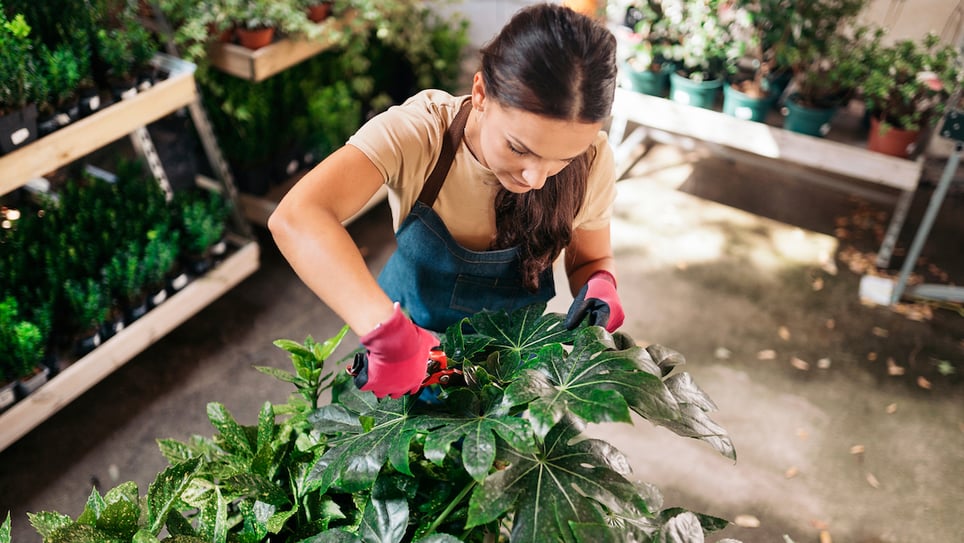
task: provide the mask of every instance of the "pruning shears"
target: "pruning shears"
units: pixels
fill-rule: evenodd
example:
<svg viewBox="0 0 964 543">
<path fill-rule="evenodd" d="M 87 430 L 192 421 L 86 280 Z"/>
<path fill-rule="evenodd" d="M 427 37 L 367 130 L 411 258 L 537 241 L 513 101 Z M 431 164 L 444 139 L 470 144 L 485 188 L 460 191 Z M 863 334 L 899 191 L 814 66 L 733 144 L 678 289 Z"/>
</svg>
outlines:
<svg viewBox="0 0 964 543">
<path fill-rule="evenodd" d="M 429 350 L 426 366 L 426 375 L 421 384 L 422 389 L 432 385 L 448 386 L 464 383 L 462 370 L 455 368 L 448 368 L 448 357 L 439 345 Z M 363 352 L 357 352 L 354 357 L 353 363 L 346 368 L 347 373 L 353 377 L 361 375 L 367 375 L 367 355 Z"/>
</svg>

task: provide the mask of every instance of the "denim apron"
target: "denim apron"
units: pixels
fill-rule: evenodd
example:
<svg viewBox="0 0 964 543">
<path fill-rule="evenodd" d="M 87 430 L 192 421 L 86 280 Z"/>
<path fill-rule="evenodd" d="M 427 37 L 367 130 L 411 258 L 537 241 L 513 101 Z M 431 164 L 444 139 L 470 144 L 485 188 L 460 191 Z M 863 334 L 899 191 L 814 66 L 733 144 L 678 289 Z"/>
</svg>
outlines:
<svg viewBox="0 0 964 543">
<path fill-rule="evenodd" d="M 461 246 L 452 236 L 432 206 L 451 166 L 456 150 L 461 143 L 466 121 L 472 105 L 467 100 L 443 138 L 440 157 L 411 210 L 396 232 L 397 248 L 378 277 L 378 282 L 392 300 L 399 302 L 417 325 L 441 333 L 449 326 L 484 309 L 512 311 L 535 303 L 546 302 L 555 295 L 552 268 L 545 270 L 540 277 L 540 288 L 533 294 L 522 284 L 519 252 L 517 247 L 487 251 L 474 251 Z"/>
</svg>

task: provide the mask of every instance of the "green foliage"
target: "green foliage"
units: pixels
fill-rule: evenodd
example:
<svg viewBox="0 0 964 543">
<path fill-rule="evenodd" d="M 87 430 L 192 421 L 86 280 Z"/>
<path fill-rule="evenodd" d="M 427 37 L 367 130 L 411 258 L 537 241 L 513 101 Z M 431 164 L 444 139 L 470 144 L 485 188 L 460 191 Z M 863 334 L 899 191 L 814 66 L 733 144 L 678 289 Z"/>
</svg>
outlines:
<svg viewBox="0 0 964 543">
<path fill-rule="evenodd" d="M 73 332 L 87 332 L 96 328 L 106 319 L 110 304 L 110 300 L 104 288 L 98 280 L 92 277 L 80 279 L 67 279 L 63 286 L 63 293 L 69 312 Z"/>
<path fill-rule="evenodd" d="M 108 67 L 109 77 L 119 81 L 129 81 L 133 79 L 134 57 L 134 51 L 131 36 L 124 28 L 99 28 L 96 34 L 97 53 L 99 57 Z"/>
<path fill-rule="evenodd" d="M 51 110 L 64 106 L 75 93 L 84 75 L 81 69 L 84 64 L 69 44 L 63 44 L 51 49 L 44 45 L 40 45 L 40 54 L 43 76 L 46 82 L 46 94 L 44 100 Z M 84 54 L 87 50 L 81 50 L 80 54 Z M 85 63 L 89 67 L 89 58 Z"/>
<path fill-rule="evenodd" d="M 734 55 L 731 49 L 733 45 L 726 22 L 721 16 L 721 10 L 727 4 L 718 0 L 664 0 L 662 4 L 668 23 L 668 27 L 672 29 L 672 37 L 667 39 L 666 56 L 673 62 L 678 73 L 695 81 L 708 81 L 722 78 L 726 73 L 727 63 Z"/>
<path fill-rule="evenodd" d="M 867 28 L 856 24 L 856 17 L 867 4 L 868 0 L 792 0 L 788 8 L 790 31 L 774 44 L 774 53 L 781 65 L 790 67 L 793 72 L 793 83 L 798 103 L 810 107 L 833 107 L 846 103 L 854 94 L 867 70 L 859 56 L 854 54 L 867 34 Z"/>
<path fill-rule="evenodd" d="M 75 520 L 62 513 L 46 511 L 28 514 L 29 522 L 45 541 L 77 542 L 86 541 L 131 541 L 137 543 L 158 542 L 158 536 L 170 517 L 178 517 L 173 508 L 182 502 L 180 500 L 197 469 L 201 459 L 193 459 L 171 466 L 161 473 L 150 486 L 146 496 L 140 496 L 137 485 L 132 482 L 126 482 L 111 489 L 103 496 L 93 489 L 81 514 Z M 201 543 L 202 539 L 169 537 L 164 540 L 174 543 Z"/>
<path fill-rule="evenodd" d="M 280 340 L 274 343 L 289 354 L 295 372 L 263 367 L 258 370 L 295 385 L 297 391 L 285 404 L 264 403 L 253 426 L 241 425 L 221 403 L 208 403 L 207 415 L 217 434 L 211 437 L 194 436 L 186 441 L 159 439 L 159 447 L 172 466 L 154 482 L 147 498 L 138 500 L 136 487 L 127 482 L 102 498 L 94 492 L 78 520 L 48 512 L 32 515 L 30 520 L 47 541 L 154 541 L 161 526 L 167 527 L 169 543 L 204 541 L 357 541 L 480 542 L 501 531 L 509 541 L 696 542 L 728 524 L 722 519 L 664 506 L 658 489 L 634 480 L 625 457 L 608 443 L 581 435 L 586 422 L 629 421 L 630 410 L 681 435 L 703 440 L 729 458 L 736 458 L 729 436 L 705 415 L 714 405 L 686 374 L 674 370 L 683 360 L 679 354 L 660 346 L 640 347 L 626 335 L 587 325 L 567 332 L 563 315 L 544 314 L 544 304 L 512 312 L 483 312 L 449 328 L 441 339 L 451 364 L 463 370 L 466 384 L 442 390 L 432 406 L 413 397 L 377 400 L 371 392 L 359 392 L 345 372 L 323 369 L 346 335 L 347 326 L 325 342 Z M 332 404 L 316 407 L 320 392 L 332 391 Z"/>
<path fill-rule="evenodd" d="M 189 255 L 204 255 L 209 248 L 223 238 L 226 228 L 226 221 L 230 211 L 228 201 L 224 199 L 222 195 L 202 190 L 192 190 L 176 193 L 174 201 L 175 219 L 184 252 Z"/>
<path fill-rule="evenodd" d="M 867 74 L 861 85 L 861 94 L 869 111 L 889 125 L 906 130 L 922 129 L 935 123 L 943 113 L 945 104 L 952 92 L 961 85 L 961 59 L 956 49 L 949 45 L 942 45 L 938 36 L 931 32 L 920 40 L 905 39 L 889 44 L 883 44 L 885 32 L 882 28 L 874 34 L 873 39 L 866 40 L 858 56 L 867 67 Z"/>
<path fill-rule="evenodd" d="M 0 526 L 0 543 L 11 543 L 11 521 L 9 512 L 8 512 L 4 522 Z"/>
<path fill-rule="evenodd" d="M 0 114 L 20 109 L 43 96 L 44 81 L 41 76 L 31 36 L 31 28 L 22 14 L 18 14 L 8 19 L 0 2 Z"/>
<path fill-rule="evenodd" d="M 142 263 L 145 275 L 144 280 L 146 285 L 156 290 L 163 287 L 169 274 L 175 267 L 180 251 L 180 232 L 172 229 L 165 223 L 147 232 L 147 242 L 144 247 Z"/>
<path fill-rule="evenodd" d="M 16 299 L 10 296 L 0 299 L 0 354 L 0 383 L 10 381 L 31 375 L 40 364 L 44 357 L 47 338 L 42 328 L 33 322 L 27 320 Z"/>
</svg>

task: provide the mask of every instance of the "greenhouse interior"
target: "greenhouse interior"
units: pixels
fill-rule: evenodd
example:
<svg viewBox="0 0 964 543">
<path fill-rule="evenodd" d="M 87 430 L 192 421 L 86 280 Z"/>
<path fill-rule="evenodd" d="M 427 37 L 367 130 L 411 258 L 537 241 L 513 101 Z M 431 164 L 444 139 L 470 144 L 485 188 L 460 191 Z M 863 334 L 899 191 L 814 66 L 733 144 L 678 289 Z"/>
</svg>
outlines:
<svg viewBox="0 0 964 543">
<path fill-rule="evenodd" d="M 0 543 L 96 542 L 171 543 L 336 542 L 951 543 L 964 533 L 964 258 L 964 69 L 964 0 L 0 0 Z"/>
</svg>

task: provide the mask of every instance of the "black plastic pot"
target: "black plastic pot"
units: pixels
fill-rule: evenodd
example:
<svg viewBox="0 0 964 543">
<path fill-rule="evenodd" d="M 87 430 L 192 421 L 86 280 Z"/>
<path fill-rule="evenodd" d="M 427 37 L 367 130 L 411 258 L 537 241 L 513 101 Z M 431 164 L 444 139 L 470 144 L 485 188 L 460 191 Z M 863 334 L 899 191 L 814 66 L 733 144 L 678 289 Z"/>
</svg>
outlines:
<svg viewBox="0 0 964 543">
<path fill-rule="evenodd" d="M 37 119 L 38 114 L 36 104 L 30 104 L 22 109 L 0 116 L 0 154 L 9 153 L 36 140 L 38 136 Z"/>
</svg>

